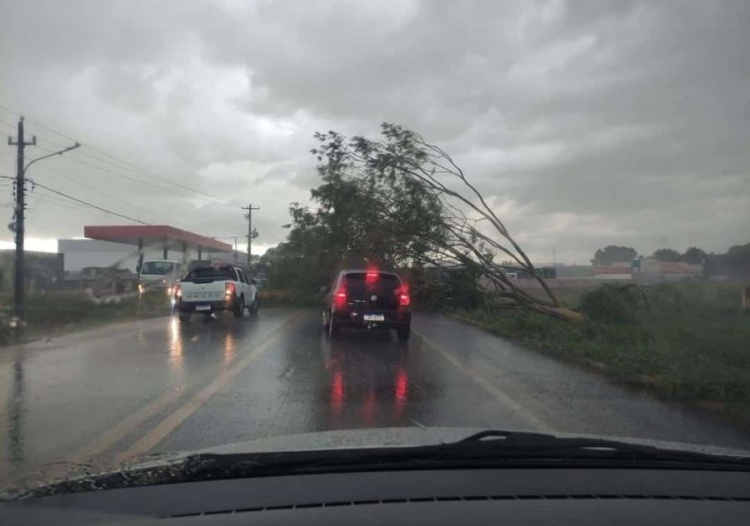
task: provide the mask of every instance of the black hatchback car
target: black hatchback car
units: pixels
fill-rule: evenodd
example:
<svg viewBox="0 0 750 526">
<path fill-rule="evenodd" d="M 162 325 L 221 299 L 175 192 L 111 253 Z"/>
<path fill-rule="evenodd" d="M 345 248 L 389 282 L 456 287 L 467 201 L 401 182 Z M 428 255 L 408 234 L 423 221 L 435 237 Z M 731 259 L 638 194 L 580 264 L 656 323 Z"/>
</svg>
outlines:
<svg viewBox="0 0 750 526">
<path fill-rule="evenodd" d="M 368 270 L 344 270 L 339 273 L 332 286 L 328 291 L 322 313 L 322 322 L 324 330 L 331 336 L 338 333 L 342 327 L 373 329 L 379 328 L 395 329 L 399 340 L 404 341 L 409 340 L 411 319 L 411 300 L 407 287 L 396 273 Z"/>
</svg>

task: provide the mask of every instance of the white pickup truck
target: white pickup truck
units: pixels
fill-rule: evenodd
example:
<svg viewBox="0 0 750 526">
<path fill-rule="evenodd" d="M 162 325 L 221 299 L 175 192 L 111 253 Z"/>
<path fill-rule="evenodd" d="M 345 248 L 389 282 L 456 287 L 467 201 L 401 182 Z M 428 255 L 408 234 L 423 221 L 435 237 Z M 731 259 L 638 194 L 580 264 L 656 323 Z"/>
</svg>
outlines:
<svg viewBox="0 0 750 526">
<path fill-rule="evenodd" d="M 251 314 L 258 313 L 257 287 L 254 279 L 248 279 L 241 269 L 228 265 L 217 265 L 194 268 L 174 286 L 172 293 L 174 306 L 178 313 L 180 321 L 185 322 L 189 321 L 193 312 L 209 315 L 219 311 L 231 311 L 236 318 L 242 317 L 246 308 Z"/>
</svg>

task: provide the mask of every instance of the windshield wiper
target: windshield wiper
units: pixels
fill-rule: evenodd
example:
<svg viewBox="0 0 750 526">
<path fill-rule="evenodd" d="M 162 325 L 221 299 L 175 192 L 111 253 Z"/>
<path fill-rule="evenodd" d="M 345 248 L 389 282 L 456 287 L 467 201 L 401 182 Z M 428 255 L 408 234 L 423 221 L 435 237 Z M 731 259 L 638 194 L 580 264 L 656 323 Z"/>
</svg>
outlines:
<svg viewBox="0 0 750 526">
<path fill-rule="evenodd" d="M 136 467 L 96 476 L 66 481 L 33 491 L 29 496 L 134 486 L 221 479 L 319 473 L 411 469 L 437 469 L 515 467 L 572 467 L 666 469 L 750 470 L 750 457 L 724 455 L 659 447 L 612 440 L 582 437 L 561 437 L 538 433 L 489 430 L 474 434 L 456 442 L 433 445 L 228 454 L 195 454 L 174 462 L 148 467 Z"/>
<path fill-rule="evenodd" d="M 246 476 L 261 476 L 296 473 L 315 473 L 333 471 L 363 471 L 377 469 L 409 469 L 455 467 L 481 467 L 547 465 L 563 466 L 584 465 L 588 466 L 666 467 L 750 470 L 750 457 L 728 456 L 592 438 L 564 437 L 535 433 L 499 431 L 490 430 L 477 433 L 456 442 L 437 445 L 270 453 L 226 454 L 199 454 L 187 458 L 184 464 L 185 474 L 191 477 L 204 478 Z"/>
</svg>

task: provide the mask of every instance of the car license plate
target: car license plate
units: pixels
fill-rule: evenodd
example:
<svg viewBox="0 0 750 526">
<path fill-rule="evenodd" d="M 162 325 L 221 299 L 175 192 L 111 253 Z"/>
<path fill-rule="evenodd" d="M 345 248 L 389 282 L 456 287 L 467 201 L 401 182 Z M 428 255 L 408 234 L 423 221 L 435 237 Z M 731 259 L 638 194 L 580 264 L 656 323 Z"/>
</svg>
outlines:
<svg viewBox="0 0 750 526">
<path fill-rule="evenodd" d="M 363 317 L 364 321 L 379 321 L 381 322 L 385 320 L 384 315 L 382 314 L 364 314 Z"/>
<path fill-rule="evenodd" d="M 209 305 L 197 305 L 195 309 L 197 311 L 209 311 L 211 310 L 211 306 Z"/>
</svg>

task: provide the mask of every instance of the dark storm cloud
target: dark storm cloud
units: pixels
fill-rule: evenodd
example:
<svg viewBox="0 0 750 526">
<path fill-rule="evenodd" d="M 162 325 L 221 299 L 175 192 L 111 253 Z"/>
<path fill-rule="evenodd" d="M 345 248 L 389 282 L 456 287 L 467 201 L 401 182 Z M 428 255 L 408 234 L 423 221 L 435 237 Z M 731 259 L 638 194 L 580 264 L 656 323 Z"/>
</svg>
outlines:
<svg viewBox="0 0 750 526">
<path fill-rule="evenodd" d="M 353 134 L 376 133 L 381 121 L 404 123 L 446 148 L 504 214 L 509 225 L 539 259 L 547 259 L 552 245 L 561 258 L 582 261 L 599 246 L 613 242 L 632 245 L 646 253 L 667 242 L 678 249 L 694 244 L 716 251 L 746 240 L 750 213 L 750 90 L 747 24 L 750 8 L 747 2 L 640 2 L 636 1 L 464 2 L 430 1 L 328 2 L 208 0 L 193 2 L 2 2 L 2 75 L 0 101 L 81 139 L 186 184 L 219 196 L 222 202 L 176 192 L 169 195 L 62 160 L 54 167 L 149 210 L 176 207 L 194 211 L 182 220 L 196 230 L 223 236 L 243 231 L 239 204 L 262 202 L 258 226 L 267 245 L 283 239 L 288 201 L 304 199 L 316 179 L 310 150 L 313 131 L 334 129 Z M 54 211 L 70 220 L 54 221 L 41 205 L 31 224 L 38 236 L 76 235 L 87 218 L 67 209 Z M 128 209 L 70 181 L 58 180 L 58 186 L 114 208 Z M 12 151 L 1 152 L 4 172 L 12 169 Z"/>
</svg>

